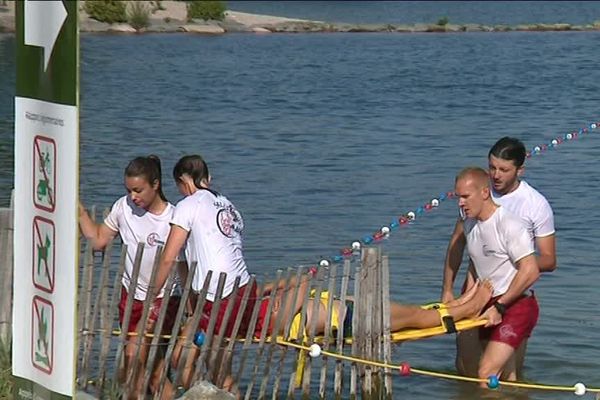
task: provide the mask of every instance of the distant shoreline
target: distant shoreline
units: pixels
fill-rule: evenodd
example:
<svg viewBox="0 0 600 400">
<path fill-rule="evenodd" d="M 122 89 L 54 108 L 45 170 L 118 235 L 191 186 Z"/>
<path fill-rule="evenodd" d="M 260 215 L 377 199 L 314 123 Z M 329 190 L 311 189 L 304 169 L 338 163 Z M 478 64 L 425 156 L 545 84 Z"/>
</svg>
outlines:
<svg viewBox="0 0 600 400">
<path fill-rule="evenodd" d="M 223 21 L 201 21 L 197 20 L 187 21 L 185 3 L 176 1 L 162 1 L 164 9 L 156 11 L 150 15 L 148 27 L 137 31 L 130 25 L 126 23 L 114 24 L 103 23 L 90 18 L 80 6 L 80 32 L 93 33 L 170 33 L 185 32 L 203 34 L 222 34 L 234 32 L 259 33 L 333 33 L 363 32 L 384 33 L 451 33 L 474 32 L 500 32 L 521 31 L 542 32 L 555 31 L 559 32 L 570 31 L 600 31 L 600 21 L 583 25 L 574 25 L 565 23 L 547 24 L 537 23 L 513 25 L 452 24 L 441 21 L 436 24 L 419 23 L 411 24 L 398 24 L 382 23 L 372 24 L 324 22 L 246 13 L 228 10 Z M 0 33 L 15 33 L 14 1 L 9 1 L 7 6 L 0 6 Z"/>
</svg>

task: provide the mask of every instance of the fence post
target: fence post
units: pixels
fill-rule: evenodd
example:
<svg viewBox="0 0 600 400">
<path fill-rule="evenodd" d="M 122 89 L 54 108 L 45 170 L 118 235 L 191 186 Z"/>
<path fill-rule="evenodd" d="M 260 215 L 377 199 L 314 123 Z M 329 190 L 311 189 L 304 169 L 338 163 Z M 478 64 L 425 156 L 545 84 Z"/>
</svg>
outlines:
<svg viewBox="0 0 600 400">
<path fill-rule="evenodd" d="M 0 209 L 0 265 L 1 289 L 3 294 L 0 298 L 0 341 L 6 344 L 10 343 L 12 336 L 12 311 L 13 289 L 13 239 L 14 225 L 13 221 L 14 215 L 14 189 L 12 190 L 9 208 L 4 208 Z"/>
</svg>

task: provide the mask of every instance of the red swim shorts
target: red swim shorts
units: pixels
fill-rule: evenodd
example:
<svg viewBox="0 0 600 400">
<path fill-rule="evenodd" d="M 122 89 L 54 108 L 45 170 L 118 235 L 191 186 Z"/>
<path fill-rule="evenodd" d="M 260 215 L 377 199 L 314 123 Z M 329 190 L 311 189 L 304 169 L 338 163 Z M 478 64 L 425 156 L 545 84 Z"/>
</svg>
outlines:
<svg viewBox="0 0 600 400">
<path fill-rule="evenodd" d="M 490 340 L 508 344 L 516 350 L 525 338 L 529 338 L 539 318 L 539 307 L 536 299 L 532 291 L 532 295 L 524 295 L 508 306 L 500 324 L 496 326 L 487 328 L 480 328 L 479 335 L 481 340 Z M 487 309 L 498 298 L 493 298 L 483 310 Z"/>
<path fill-rule="evenodd" d="M 168 309 L 164 319 L 162 333 L 170 333 L 175 321 L 175 317 L 180 303 L 180 298 L 176 296 L 172 296 L 169 300 Z M 138 300 L 134 298 L 127 332 L 133 332 L 137 331 L 137 326 L 142 316 L 144 304 L 144 301 Z M 128 291 L 122 286 L 120 302 L 118 306 L 119 314 L 119 322 L 121 327 L 123 326 L 123 322 L 128 296 Z M 148 320 L 154 322 L 158 320 L 161 304 L 162 306 L 162 298 L 157 298 L 149 309 Z"/>
<path fill-rule="evenodd" d="M 250 290 L 250 292 L 245 310 L 243 312 L 241 323 L 237 334 L 243 336 L 246 334 L 256 300 L 256 296 L 257 288 L 255 282 L 250 288 L 246 285 L 239 288 L 235 297 L 229 296 L 221 300 L 221 304 L 219 308 L 213 333 L 216 335 L 220 332 L 220 330 L 228 304 L 231 300 L 235 302 L 226 327 L 225 336 L 231 337 L 237 316 L 240 311 L 242 298 L 246 290 Z M 207 300 L 204 304 L 202 315 L 199 322 L 198 329 L 206 332 L 208 327 L 214 303 Z"/>
<path fill-rule="evenodd" d="M 254 337 L 259 338 L 263 329 L 266 319 L 270 298 L 267 297 L 261 300 L 260 308 L 258 314 L 254 332 Z M 270 333 L 268 328 L 267 335 L 271 334 Z"/>
</svg>

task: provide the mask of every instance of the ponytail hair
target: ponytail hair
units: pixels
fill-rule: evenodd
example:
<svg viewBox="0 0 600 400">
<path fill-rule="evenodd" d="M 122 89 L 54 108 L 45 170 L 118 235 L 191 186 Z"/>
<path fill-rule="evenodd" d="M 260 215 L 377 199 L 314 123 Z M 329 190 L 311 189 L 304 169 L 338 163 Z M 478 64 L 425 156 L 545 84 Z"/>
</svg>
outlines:
<svg viewBox="0 0 600 400">
<path fill-rule="evenodd" d="M 200 155 L 188 155 L 182 157 L 175 165 L 173 171 L 173 177 L 177 183 L 179 182 L 181 177 L 186 174 L 190 176 L 192 179 L 196 188 L 201 189 L 203 180 L 209 181 L 209 172 L 207 164 Z"/>
<path fill-rule="evenodd" d="M 163 201 L 168 201 L 162 190 L 162 177 L 161 162 L 159 157 L 153 154 L 143 157 L 137 157 L 130 161 L 125 169 L 124 174 L 125 177 L 143 177 L 150 184 L 158 183 L 158 194 Z"/>
</svg>

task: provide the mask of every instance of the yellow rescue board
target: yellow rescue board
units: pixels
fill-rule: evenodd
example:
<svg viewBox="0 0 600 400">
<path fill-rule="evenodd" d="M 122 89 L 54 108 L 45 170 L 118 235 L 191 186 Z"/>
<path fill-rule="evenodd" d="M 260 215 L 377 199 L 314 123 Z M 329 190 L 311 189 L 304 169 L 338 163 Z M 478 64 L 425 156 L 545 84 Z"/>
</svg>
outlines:
<svg viewBox="0 0 600 400">
<path fill-rule="evenodd" d="M 391 333 L 391 338 L 393 342 L 396 342 L 421 339 L 446 334 L 446 330 L 444 326 L 441 325 L 433 328 L 413 329 L 405 329 Z M 455 326 L 457 331 L 467 330 L 485 325 L 486 321 L 487 320 L 465 319 L 455 322 Z"/>
</svg>

